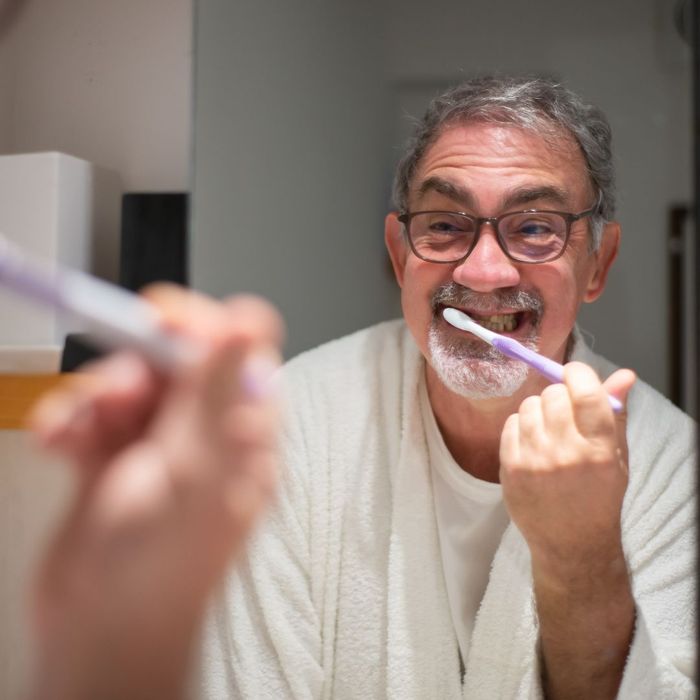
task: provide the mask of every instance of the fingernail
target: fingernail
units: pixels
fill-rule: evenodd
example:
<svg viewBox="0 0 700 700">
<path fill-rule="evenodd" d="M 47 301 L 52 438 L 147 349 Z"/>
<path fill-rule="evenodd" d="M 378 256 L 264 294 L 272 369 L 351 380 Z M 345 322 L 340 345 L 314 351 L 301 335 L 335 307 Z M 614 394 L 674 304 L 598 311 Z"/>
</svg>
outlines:
<svg viewBox="0 0 700 700">
<path fill-rule="evenodd" d="M 134 355 L 128 354 L 113 355 L 101 368 L 102 373 L 111 383 L 113 387 L 121 389 L 128 389 L 139 383 L 143 380 L 145 374 L 144 367 L 139 358 Z"/>
<path fill-rule="evenodd" d="M 245 394 L 252 399 L 258 400 L 267 398 L 276 393 L 278 385 L 278 374 L 279 364 L 267 355 L 255 355 L 246 360 L 241 371 L 241 385 Z"/>
</svg>

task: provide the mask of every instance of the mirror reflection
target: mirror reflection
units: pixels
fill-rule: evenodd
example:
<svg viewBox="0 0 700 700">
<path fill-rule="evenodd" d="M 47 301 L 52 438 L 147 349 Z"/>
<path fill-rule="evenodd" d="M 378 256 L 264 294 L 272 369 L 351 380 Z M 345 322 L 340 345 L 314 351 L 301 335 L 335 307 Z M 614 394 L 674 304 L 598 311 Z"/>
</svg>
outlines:
<svg viewBox="0 0 700 700">
<path fill-rule="evenodd" d="M 265 8 L 199 4 L 192 276 L 196 286 L 218 295 L 233 285 L 262 292 L 280 306 L 289 327 L 289 356 L 308 349 L 284 371 L 293 414 L 281 448 L 287 477 L 279 503 L 240 579 L 233 577 L 206 641 L 203 685 L 210 698 L 230 692 L 265 698 L 267 682 L 292 694 L 377 697 L 653 697 L 670 691 L 692 698 L 693 682 L 676 664 L 649 651 L 664 639 L 678 649 L 695 641 L 680 611 L 693 605 L 693 423 L 651 387 L 682 403 L 686 313 L 694 274 L 681 250 L 690 209 L 690 58 L 667 3 L 533 3 L 440 2 L 430 7 L 389 2 Z M 478 324 L 478 337 L 512 350 L 515 339 L 540 353 L 526 365 L 475 339 L 462 311 Z M 540 356 L 567 363 L 564 384 L 550 385 L 527 366 L 539 366 Z M 536 80 L 487 77 L 494 75 L 544 75 Z M 602 355 L 642 377 L 606 364 Z M 315 345 L 370 326 L 329 345 Z M 399 314 L 403 320 L 371 326 Z"/>
</svg>

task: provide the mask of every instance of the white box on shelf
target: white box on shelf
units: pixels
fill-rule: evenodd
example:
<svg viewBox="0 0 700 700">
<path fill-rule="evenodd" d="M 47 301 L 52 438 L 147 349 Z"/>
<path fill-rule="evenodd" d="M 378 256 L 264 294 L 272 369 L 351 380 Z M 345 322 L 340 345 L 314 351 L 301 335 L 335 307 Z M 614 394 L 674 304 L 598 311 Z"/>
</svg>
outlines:
<svg viewBox="0 0 700 700">
<path fill-rule="evenodd" d="M 91 272 L 106 279 L 117 280 L 119 255 L 119 227 L 122 189 L 117 175 L 86 161 L 61 153 L 50 152 L 0 156 L 0 234 L 52 265 L 60 264 Z M 60 349 L 67 333 L 82 331 L 78 323 L 66 321 L 50 310 L 37 308 L 28 302 L 0 289 L 0 345 L 12 354 L 23 353 L 45 353 L 49 348 Z"/>
</svg>

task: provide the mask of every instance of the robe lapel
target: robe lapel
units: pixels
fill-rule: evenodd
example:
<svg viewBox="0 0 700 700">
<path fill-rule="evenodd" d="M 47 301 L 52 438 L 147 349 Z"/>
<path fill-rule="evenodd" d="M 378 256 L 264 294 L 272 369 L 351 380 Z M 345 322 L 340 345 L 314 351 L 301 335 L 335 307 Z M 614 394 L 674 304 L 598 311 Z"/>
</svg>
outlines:
<svg viewBox="0 0 700 700">
<path fill-rule="evenodd" d="M 388 647 L 387 692 L 388 698 L 399 700 L 438 698 L 447 700 L 461 697 L 460 665 L 457 640 L 452 624 L 442 568 L 429 467 L 427 445 L 418 402 L 418 383 L 423 367 L 419 362 L 418 371 L 408 375 L 405 384 L 401 447 L 398 463 L 392 475 L 393 499 L 388 571 L 388 602 L 387 611 Z"/>
<path fill-rule="evenodd" d="M 530 557 L 527 545 L 518 529 L 511 523 L 505 532 L 493 563 L 487 588 L 476 618 L 467 664 L 464 692 L 464 699 L 498 698 L 504 700 L 534 700 L 542 697 L 539 679 L 539 666 L 537 649 L 538 629 L 532 582 Z"/>
</svg>

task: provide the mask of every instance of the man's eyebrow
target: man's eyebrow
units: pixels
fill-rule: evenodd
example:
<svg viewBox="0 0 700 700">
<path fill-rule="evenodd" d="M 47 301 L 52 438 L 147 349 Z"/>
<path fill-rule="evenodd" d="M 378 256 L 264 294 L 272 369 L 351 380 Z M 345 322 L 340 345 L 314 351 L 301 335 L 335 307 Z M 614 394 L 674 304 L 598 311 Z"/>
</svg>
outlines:
<svg viewBox="0 0 700 700">
<path fill-rule="evenodd" d="M 520 207 L 524 207 L 539 200 L 545 200 L 551 205 L 561 207 L 565 209 L 570 206 L 571 198 L 569 191 L 555 185 L 536 185 L 516 188 L 507 193 L 501 205 L 501 211 L 505 212 Z M 436 192 L 445 196 L 458 203 L 466 209 L 474 210 L 476 206 L 476 198 L 470 190 L 450 181 L 437 177 L 430 177 L 420 184 L 418 192 L 421 196 L 429 192 Z"/>
<path fill-rule="evenodd" d="M 525 206 L 539 200 L 545 200 L 550 204 L 564 208 L 569 207 L 571 202 L 571 195 L 567 190 L 553 185 L 541 185 L 543 186 L 525 187 L 517 188 L 507 193 L 502 203 L 503 212 L 518 207 Z"/>
<path fill-rule="evenodd" d="M 474 209 L 476 206 L 476 199 L 471 191 L 447 180 L 434 176 L 428 178 L 422 182 L 418 190 L 419 195 L 423 196 L 425 194 L 432 191 L 443 195 L 458 203 L 467 209 Z"/>
</svg>

